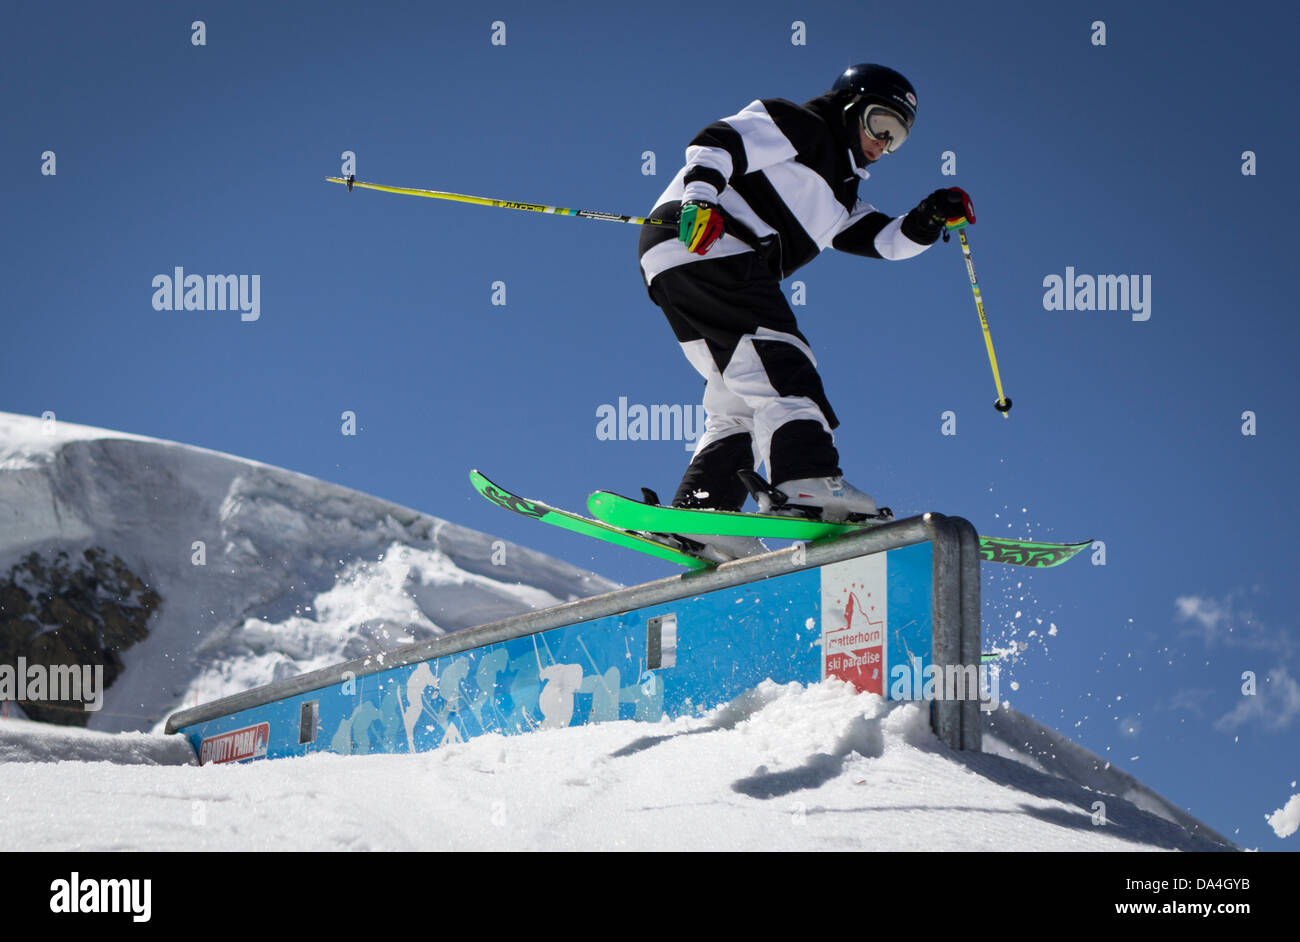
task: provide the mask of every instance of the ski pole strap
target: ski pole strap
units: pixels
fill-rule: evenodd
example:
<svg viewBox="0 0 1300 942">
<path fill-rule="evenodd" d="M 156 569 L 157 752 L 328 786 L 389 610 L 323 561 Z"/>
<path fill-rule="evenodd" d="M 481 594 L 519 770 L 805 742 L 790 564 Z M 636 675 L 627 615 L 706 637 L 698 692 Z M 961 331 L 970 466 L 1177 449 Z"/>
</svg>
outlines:
<svg viewBox="0 0 1300 942">
<path fill-rule="evenodd" d="M 643 225 L 678 227 L 678 220 L 672 220 L 606 213 L 490 198 L 425 189 L 398 187 L 356 180 L 353 174 L 346 178 L 326 177 L 328 182 L 346 185 L 350 192 L 355 187 L 399 194 L 454 201 L 498 208 L 505 208 L 549 214 Z"/>
</svg>

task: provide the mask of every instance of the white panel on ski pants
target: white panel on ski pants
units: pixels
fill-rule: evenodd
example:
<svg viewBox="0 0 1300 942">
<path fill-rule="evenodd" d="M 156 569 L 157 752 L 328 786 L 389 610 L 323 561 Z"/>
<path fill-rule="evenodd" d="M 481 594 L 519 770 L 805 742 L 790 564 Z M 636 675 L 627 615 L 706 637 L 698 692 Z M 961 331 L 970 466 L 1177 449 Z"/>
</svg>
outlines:
<svg viewBox="0 0 1300 942">
<path fill-rule="evenodd" d="M 776 391 L 754 346 L 755 340 L 784 342 L 796 347 L 816 367 L 816 360 L 810 347 L 797 336 L 760 326 L 755 332 L 741 337 L 724 370 L 720 372 L 705 340 L 694 340 L 680 344 L 689 362 L 707 380 L 703 400 L 706 415 L 705 431 L 696 444 L 694 455 L 698 454 L 711 443 L 743 431 L 751 434 L 756 466 L 760 463 L 770 471 L 770 456 L 772 437 L 775 431 L 786 423 L 799 420 L 816 420 L 833 440 L 834 436 L 826 417 L 816 402 L 806 396 L 782 396 Z"/>
</svg>

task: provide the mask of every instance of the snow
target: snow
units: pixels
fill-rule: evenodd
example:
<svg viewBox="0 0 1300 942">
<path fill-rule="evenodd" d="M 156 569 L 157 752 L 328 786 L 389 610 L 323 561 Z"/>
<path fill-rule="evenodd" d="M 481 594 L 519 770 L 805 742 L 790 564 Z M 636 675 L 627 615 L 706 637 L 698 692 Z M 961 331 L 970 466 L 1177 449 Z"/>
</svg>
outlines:
<svg viewBox="0 0 1300 942">
<path fill-rule="evenodd" d="M 951 752 L 933 737 L 924 705 L 888 702 L 833 680 L 809 686 L 764 684 L 699 716 L 654 724 L 621 722 L 475 739 L 418 755 L 329 756 L 198 767 L 188 742 L 159 732 L 169 712 L 296 674 L 615 587 L 591 573 L 427 515 L 295 473 L 204 449 L 0 412 L 0 574 L 28 554 L 104 548 L 163 598 L 144 639 L 123 651 L 125 668 L 84 730 L 30 722 L 14 704 L 0 723 L 0 849 L 11 850 L 456 850 L 653 849 L 694 850 L 1206 850 L 1232 846 L 1129 775 L 1005 705 L 987 717 L 984 754 Z M 1017 583 L 1014 617 L 992 627 L 1006 647 L 1024 652 L 1022 605 L 1041 606 Z M 1295 797 L 1270 819 L 1278 833 L 1295 831 L 1300 803 Z"/>
<path fill-rule="evenodd" d="M 183 737 L 133 732 L 105 734 L 78 728 L 39 723 L 17 717 L 11 711 L 10 718 L 0 720 L 0 763 L 84 763 L 127 765 L 173 766 L 194 763 L 193 749 Z M 6 767 L 6 780 L 13 767 Z"/>
<path fill-rule="evenodd" d="M 511 736 L 490 735 L 415 755 L 335 756 L 331 755 L 198 767 L 170 736 L 57 730 L 24 721 L 0 721 L 6 795 L 0 806 L 0 850 L 666 850 L 1208 850 L 1226 845 L 1154 794 L 1026 717 L 1002 709 L 992 751 L 974 755 L 950 751 L 932 735 L 923 705 L 889 702 L 834 680 L 808 686 L 765 683 L 702 716 L 652 724 L 627 721 Z M 100 742 L 104 761 L 89 761 L 91 742 Z M 1097 824 L 1097 801 L 1105 804 L 1105 822 Z"/>
</svg>

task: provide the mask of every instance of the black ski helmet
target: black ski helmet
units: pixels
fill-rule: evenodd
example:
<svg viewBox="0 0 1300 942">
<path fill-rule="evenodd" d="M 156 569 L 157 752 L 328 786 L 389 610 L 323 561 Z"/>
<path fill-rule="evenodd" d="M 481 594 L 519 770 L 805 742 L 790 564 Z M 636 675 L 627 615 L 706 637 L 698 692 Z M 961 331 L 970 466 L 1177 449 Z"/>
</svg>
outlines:
<svg viewBox="0 0 1300 942">
<path fill-rule="evenodd" d="M 844 114 L 847 127 L 866 104 L 879 103 L 895 110 L 904 118 L 909 128 L 914 124 L 917 106 L 915 90 L 905 77 L 893 69 L 877 64 L 864 63 L 850 66 L 836 79 L 831 92 L 840 93 L 844 100 Z"/>
</svg>

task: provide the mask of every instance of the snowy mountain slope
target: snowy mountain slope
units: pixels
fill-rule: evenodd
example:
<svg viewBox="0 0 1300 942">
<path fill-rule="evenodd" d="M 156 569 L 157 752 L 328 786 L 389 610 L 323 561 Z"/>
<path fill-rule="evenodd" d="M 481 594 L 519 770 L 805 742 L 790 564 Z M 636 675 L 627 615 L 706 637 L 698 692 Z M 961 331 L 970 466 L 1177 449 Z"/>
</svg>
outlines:
<svg viewBox="0 0 1300 942">
<path fill-rule="evenodd" d="M 189 446 L 0 412 L 0 581 L 33 552 L 46 563 L 34 570 L 63 581 L 59 587 L 33 585 L 32 569 L 21 570 L 11 600 L 10 625 L 48 634 L 63 618 L 47 604 L 72 582 L 83 586 L 76 617 L 101 629 L 130 615 L 104 611 L 103 580 L 90 573 L 83 552 L 94 548 L 161 599 L 147 618 L 147 636 L 119 650 L 123 671 L 108 689 L 101 712 L 89 714 L 89 728 L 107 731 L 154 729 L 173 710 L 380 650 L 610 589 L 609 581 L 540 554 L 393 504 L 293 472 Z M 50 564 L 65 552 L 63 568 Z"/>
<path fill-rule="evenodd" d="M 1028 718 L 1005 709 L 993 755 L 950 752 L 930 732 L 926 709 L 918 703 L 890 703 L 833 680 L 807 687 L 765 683 L 701 717 L 651 724 L 628 721 L 507 736 L 490 735 L 417 755 L 336 756 L 328 754 L 234 765 L 184 765 L 193 759 L 166 749 L 166 736 L 138 736 L 104 762 L 57 762 L 62 753 L 84 758 L 87 741 L 118 742 L 123 736 L 60 730 L 29 722 L 0 741 L 0 755 L 28 757 L 3 766 L 7 799 L 0 804 L 0 849 L 553 850 L 1204 850 L 1236 848 L 1128 777 L 1058 737 L 1049 751 L 1017 745 L 1051 733 Z M 1096 819 L 1096 802 L 1105 803 L 1105 824 Z M 1086 784 L 1068 775 L 1089 768 Z M 115 813 L 103 815 L 103 801 L 111 801 Z"/>
<path fill-rule="evenodd" d="M 613 587 L 602 579 L 538 554 L 377 499 L 274 467 L 176 444 L 0 413 L 0 621 L 49 635 L 62 615 L 107 629 L 147 617 L 148 635 L 120 652 L 124 669 L 86 730 L 0 718 L 0 763 L 7 789 L 0 811 L 0 847 L 7 849 L 615 849 L 1220 849 L 1232 845 L 1126 774 L 1033 720 L 1005 708 L 990 716 L 984 755 L 955 754 L 936 742 L 921 705 L 889 703 L 832 681 L 807 687 L 766 683 L 701 717 L 654 724 L 623 722 L 508 737 L 489 736 L 415 756 L 317 756 L 236 766 L 197 767 L 187 743 L 177 738 L 122 730 L 156 729 L 167 712 L 357 656 Z M 157 593 L 157 606 L 146 605 L 142 585 Z"/>
<path fill-rule="evenodd" d="M 1082 788 L 1092 796 L 1085 809 L 1091 814 L 1097 814 L 1096 801 L 1103 801 L 1107 807 L 1100 810 L 1109 817 L 1109 796 L 1115 796 L 1135 809 L 1163 819 L 1175 828 L 1204 839 L 1217 847 L 1231 846 L 1228 840 L 1121 769 L 1057 732 L 1004 704 L 1002 708 L 986 714 L 983 735 L 983 751 L 989 757 L 997 756 Z M 987 757 L 977 761 L 989 762 Z"/>
</svg>

